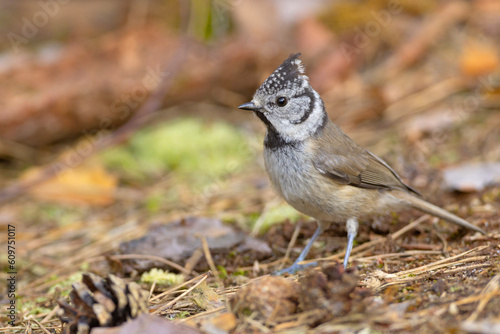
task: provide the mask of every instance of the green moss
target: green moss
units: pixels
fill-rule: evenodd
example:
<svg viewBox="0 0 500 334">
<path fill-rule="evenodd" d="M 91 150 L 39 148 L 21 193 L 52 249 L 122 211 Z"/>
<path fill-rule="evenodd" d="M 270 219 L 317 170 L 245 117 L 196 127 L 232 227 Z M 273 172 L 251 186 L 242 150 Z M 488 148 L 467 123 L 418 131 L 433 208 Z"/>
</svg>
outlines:
<svg viewBox="0 0 500 334">
<path fill-rule="evenodd" d="M 70 276 L 66 279 L 60 282 L 55 284 L 50 287 L 48 293 L 49 295 L 53 295 L 56 291 L 56 290 L 60 290 L 61 294 L 61 296 L 66 297 L 68 296 L 72 288 L 72 284 L 78 281 L 82 281 L 82 272 L 76 272 Z M 53 276 L 50 278 L 54 280 L 58 278 L 57 276 Z"/>
<path fill-rule="evenodd" d="M 273 224 L 284 222 L 285 220 L 289 220 L 292 222 L 297 222 L 300 218 L 304 217 L 302 214 L 289 205 L 284 203 L 279 204 L 268 208 L 254 223 L 259 225 L 259 233 L 263 233 L 269 229 Z"/>
<path fill-rule="evenodd" d="M 183 319 L 188 317 L 192 314 L 191 313 L 186 311 L 182 311 L 178 313 L 175 317 L 175 319 Z"/>
<path fill-rule="evenodd" d="M 52 310 L 51 305 L 51 296 L 45 296 L 39 297 L 33 300 L 24 301 L 25 298 L 18 298 L 18 305 L 20 305 L 19 311 L 22 313 L 25 313 L 25 317 L 30 315 L 34 315 L 48 313 Z"/>
<path fill-rule="evenodd" d="M 239 269 L 235 270 L 232 274 L 234 276 L 246 276 L 247 274 L 248 273 L 244 270 Z"/>
<path fill-rule="evenodd" d="M 107 166 L 123 174 L 127 177 L 140 181 L 155 176 L 162 176 L 169 172 L 173 173 L 178 177 L 193 184 L 193 186 L 199 186 L 223 179 L 235 171 L 240 170 L 244 163 L 252 157 L 244 136 L 233 126 L 220 122 L 207 123 L 199 119 L 185 118 L 171 121 L 156 127 L 142 130 L 133 136 L 127 146 L 117 147 L 104 151 L 101 156 Z"/>
<path fill-rule="evenodd" d="M 219 277 L 222 279 L 224 279 L 228 277 L 228 273 L 226 269 L 224 269 L 226 268 L 220 265 L 217 265 L 217 269 L 219 273 Z"/>
<path fill-rule="evenodd" d="M 22 218 L 25 220 L 35 220 L 38 222 L 56 222 L 60 226 L 65 226 L 79 220 L 81 216 L 86 212 L 84 208 L 67 205 L 54 204 L 46 203 L 41 203 L 31 206 L 27 206 L 25 210 L 22 211 Z"/>
<path fill-rule="evenodd" d="M 174 274 L 157 268 L 153 268 L 148 272 L 143 273 L 140 282 L 148 284 L 153 284 L 155 281 L 157 285 L 173 286 L 181 284 L 184 280 L 183 276 L 178 274 Z"/>
<path fill-rule="evenodd" d="M 145 206 L 147 210 L 151 213 L 156 213 L 160 211 L 161 209 L 162 202 L 164 201 L 164 196 L 160 194 L 151 194 L 146 198 L 145 202 Z"/>
</svg>

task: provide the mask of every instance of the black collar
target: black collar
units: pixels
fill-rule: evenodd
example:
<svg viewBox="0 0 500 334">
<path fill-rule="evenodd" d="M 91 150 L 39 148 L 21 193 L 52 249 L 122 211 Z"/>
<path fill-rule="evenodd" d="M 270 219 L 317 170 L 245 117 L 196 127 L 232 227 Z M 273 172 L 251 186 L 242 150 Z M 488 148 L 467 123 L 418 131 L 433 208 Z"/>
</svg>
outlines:
<svg viewBox="0 0 500 334">
<path fill-rule="evenodd" d="M 267 133 L 264 142 L 264 147 L 272 150 L 276 150 L 285 147 L 297 147 L 300 141 L 287 141 L 277 132 L 275 128 L 269 121 L 262 112 L 257 110 L 253 112 L 263 121 L 267 128 Z"/>
</svg>

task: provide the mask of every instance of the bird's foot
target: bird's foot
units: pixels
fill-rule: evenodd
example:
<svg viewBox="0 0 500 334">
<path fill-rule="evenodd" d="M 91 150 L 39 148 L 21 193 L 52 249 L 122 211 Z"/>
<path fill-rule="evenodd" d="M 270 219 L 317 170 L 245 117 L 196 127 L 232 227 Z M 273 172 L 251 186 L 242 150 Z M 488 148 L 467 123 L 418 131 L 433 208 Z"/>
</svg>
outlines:
<svg viewBox="0 0 500 334">
<path fill-rule="evenodd" d="M 300 264 L 296 261 L 294 264 L 287 268 L 282 269 L 275 272 L 271 274 L 274 276 L 280 276 L 286 273 L 292 275 L 309 267 L 317 266 L 318 263 L 316 262 L 304 264 Z"/>
</svg>

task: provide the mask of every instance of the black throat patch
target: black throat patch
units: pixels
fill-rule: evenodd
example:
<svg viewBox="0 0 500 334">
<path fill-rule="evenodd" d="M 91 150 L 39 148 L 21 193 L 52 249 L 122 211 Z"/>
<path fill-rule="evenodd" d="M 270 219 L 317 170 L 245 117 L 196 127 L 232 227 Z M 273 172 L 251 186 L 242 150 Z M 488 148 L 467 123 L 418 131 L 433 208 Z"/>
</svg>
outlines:
<svg viewBox="0 0 500 334">
<path fill-rule="evenodd" d="M 264 142 L 264 147 L 268 149 L 275 150 L 285 147 L 297 147 L 300 142 L 298 141 L 288 141 L 283 138 L 276 130 L 263 113 L 259 111 L 254 111 L 255 115 L 265 124 L 267 129 L 267 133 Z"/>
</svg>

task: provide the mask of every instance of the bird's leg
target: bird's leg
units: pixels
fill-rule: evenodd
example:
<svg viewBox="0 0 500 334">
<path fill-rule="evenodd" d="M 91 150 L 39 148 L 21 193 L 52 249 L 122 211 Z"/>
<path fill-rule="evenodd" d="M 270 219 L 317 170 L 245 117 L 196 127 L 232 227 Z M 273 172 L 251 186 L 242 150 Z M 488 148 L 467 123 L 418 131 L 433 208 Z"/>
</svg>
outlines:
<svg viewBox="0 0 500 334">
<path fill-rule="evenodd" d="M 347 266 L 349 257 L 353 247 L 353 243 L 358 231 L 359 224 L 356 218 L 349 218 L 346 223 L 348 239 L 347 247 L 345 255 L 343 264 L 345 269 Z"/>
<path fill-rule="evenodd" d="M 304 261 L 310 250 L 314 242 L 319 236 L 323 230 L 321 223 L 318 222 L 318 227 L 309 241 L 299 256 L 293 264 L 293 265 L 287 268 L 274 272 L 273 275 L 281 275 L 285 273 L 293 274 L 307 267 L 317 265 L 317 262 L 305 264 L 300 264 L 298 263 Z"/>
</svg>

